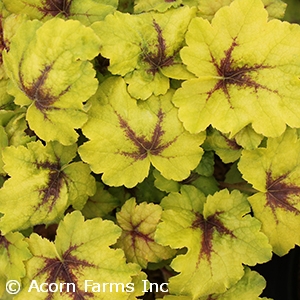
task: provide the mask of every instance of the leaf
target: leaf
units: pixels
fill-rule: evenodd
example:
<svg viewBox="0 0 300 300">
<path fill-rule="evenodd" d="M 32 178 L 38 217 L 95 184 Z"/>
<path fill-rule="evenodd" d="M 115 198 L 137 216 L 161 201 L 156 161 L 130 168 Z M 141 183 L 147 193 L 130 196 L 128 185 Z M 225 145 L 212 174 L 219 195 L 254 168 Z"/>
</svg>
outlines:
<svg viewBox="0 0 300 300">
<path fill-rule="evenodd" d="M 155 238 L 158 243 L 175 249 L 188 248 L 187 254 L 179 255 L 172 261 L 171 266 L 179 274 L 169 279 L 169 289 L 171 294 L 187 295 L 195 299 L 214 293 L 222 293 L 236 283 L 243 275 L 243 264 L 252 265 L 270 260 L 272 253 L 267 237 L 260 231 L 261 223 L 250 215 L 250 207 L 245 196 L 236 190 L 230 194 L 226 189 L 206 197 L 193 186 L 183 186 L 180 193 L 171 193 L 161 201 L 161 205 L 164 210 L 162 216 L 162 223 L 158 225 Z"/>
<path fill-rule="evenodd" d="M 234 136 L 234 138 L 237 144 L 241 146 L 243 149 L 252 150 L 258 147 L 261 143 L 264 137 L 261 135 L 256 133 L 250 125 L 248 125 L 240 131 Z"/>
<path fill-rule="evenodd" d="M 86 122 L 87 118 L 82 103 L 95 93 L 98 83 L 94 77 L 95 73 L 91 63 L 87 61 L 93 58 L 98 54 L 99 42 L 97 37 L 92 30 L 73 20 L 66 21 L 56 18 L 43 23 L 36 20 L 24 22 L 20 25 L 11 41 L 9 53 L 3 53 L 4 62 L 8 75 L 12 81 L 8 91 L 11 95 L 15 96 L 15 103 L 22 106 L 29 106 L 26 115 L 30 128 L 42 139 L 46 141 L 57 140 L 66 146 L 74 143 L 78 135 L 73 128 L 79 128 Z"/>
<path fill-rule="evenodd" d="M 5 147 L 13 145 L 16 146 L 21 145 L 25 145 L 25 144 L 35 140 L 35 136 L 28 136 L 25 132 L 28 128 L 25 118 L 25 110 L 21 108 L 13 111 L 5 111 L 3 110 L 0 116 L 0 123 L 4 124 L 0 128 L 0 174 L 6 175 L 6 173 L 3 168 L 4 163 L 2 159 L 2 151 Z"/>
<path fill-rule="evenodd" d="M 110 221 L 95 218 L 92 220 L 85 221 L 79 210 L 65 216 L 58 226 L 56 239 L 54 243 L 42 238 L 36 234 L 32 234 L 28 240 L 29 247 L 33 255 L 31 259 L 26 262 L 26 268 L 27 272 L 22 291 L 15 298 L 16 300 L 21 299 L 90 299 L 128 299 L 129 295 L 125 290 L 127 284 L 131 283 L 132 277 L 140 274 L 140 268 L 134 264 L 126 264 L 123 251 L 119 249 L 111 249 L 110 246 L 115 243 L 121 232 L 120 228 Z M 39 293 L 35 287 L 30 289 L 33 279 L 39 284 L 46 283 L 66 284 L 62 289 L 62 293 L 58 292 Z M 102 283 L 118 283 L 119 285 L 106 286 L 106 291 Z M 97 290 L 97 285 L 93 286 L 95 283 L 100 285 L 101 290 Z M 120 289 L 124 286 L 124 292 Z M 69 287 L 69 293 L 66 292 Z"/>
<path fill-rule="evenodd" d="M 190 23 L 186 36 L 187 46 L 182 49 L 180 54 L 189 71 L 195 74 L 197 78 L 185 81 L 175 94 L 172 101 L 179 109 L 179 117 L 187 130 L 194 133 L 202 131 L 210 125 L 224 133 L 230 133 L 230 138 L 250 123 L 257 133 L 272 137 L 278 136 L 284 132 L 286 124 L 292 127 L 300 127 L 300 108 L 298 101 L 300 94 L 300 83 L 298 76 L 300 69 L 300 26 L 277 20 L 268 21 L 268 16 L 261 0 L 235 0 L 231 5 L 221 8 L 215 16 L 211 23 L 201 18 L 194 18 Z"/>
<path fill-rule="evenodd" d="M 287 4 L 285 1 L 277 0 L 263 0 L 264 6 L 267 11 L 268 11 L 269 17 L 270 18 L 276 18 L 281 19 L 284 17 L 287 6 Z"/>
<path fill-rule="evenodd" d="M 245 268 L 245 273 L 243 277 L 234 285 L 225 292 L 221 294 L 211 294 L 211 295 L 198 298 L 198 300 L 225 300 L 248 299 L 255 300 L 264 299 L 268 298 L 262 298 L 258 297 L 267 284 L 263 277 L 256 272 L 252 271 L 248 268 Z M 191 297 L 179 296 L 173 296 L 165 296 L 162 300 L 191 300 Z"/>
<path fill-rule="evenodd" d="M 134 13 L 139 13 L 143 12 L 152 11 L 164 12 L 171 8 L 177 8 L 185 1 L 183 0 L 176 0 L 168 1 L 152 0 L 148 1 L 142 0 L 136 0 L 135 2 L 134 9 Z"/>
<path fill-rule="evenodd" d="M 262 230 L 268 237 L 275 253 L 281 256 L 287 253 L 295 244 L 300 245 L 300 157 L 300 141 L 295 130 L 288 129 L 283 135 L 277 138 L 269 138 L 266 148 L 259 148 L 252 150 L 243 150 L 241 158 L 238 167 L 242 174 L 244 179 L 251 183 L 257 191 L 254 195 L 248 198 L 253 210 L 255 217 L 259 219 L 262 223 Z"/>
<path fill-rule="evenodd" d="M 90 174 L 90 170 L 88 166 L 82 162 L 76 162 L 70 163 L 76 153 L 76 145 L 70 146 L 63 146 L 56 142 L 50 142 L 44 147 L 40 141 L 27 143 L 27 148 L 23 146 L 13 147 L 8 147 L 3 150 L 3 160 L 5 164 L 4 169 L 10 177 L 4 184 L 0 191 L 0 211 L 5 215 L 1 218 L 0 227 L 3 235 L 13 230 L 25 229 L 31 226 L 42 223 L 47 224 L 53 223 L 62 218 L 65 210 L 71 205 L 76 209 L 82 209 L 88 197 L 94 194 L 95 190 L 95 184 L 94 179 Z"/>
<path fill-rule="evenodd" d="M 107 191 L 102 183 L 98 182 L 96 182 L 97 189 L 95 194 L 88 199 L 84 207 L 81 211 L 83 215 L 87 218 L 92 219 L 90 218 L 100 217 L 104 218 L 105 217 L 116 208 L 120 206 L 121 206 L 120 200 L 113 196 Z"/>
<path fill-rule="evenodd" d="M 157 225 L 160 221 L 162 210 L 160 206 L 153 203 L 148 204 L 144 202 L 137 205 L 135 199 L 136 198 L 131 198 L 123 205 L 121 211 L 116 214 L 117 221 L 122 230 L 122 234 L 117 243 L 117 247 L 122 248 L 126 255 L 127 261 L 137 263 L 143 268 L 146 269 L 149 262 L 154 262 L 156 263 L 171 258 L 175 253 L 175 251 L 169 248 L 158 244 L 154 241 L 154 237 Z"/>
<path fill-rule="evenodd" d="M 154 183 L 155 187 L 162 191 L 167 192 L 176 192 L 180 190 L 180 186 L 181 186 L 179 182 L 173 180 L 169 180 L 164 177 L 156 170 L 154 170 L 153 173 L 155 179 Z"/>
<path fill-rule="evenodd" d="M 208 297 L 203 297 L 198 300 L 228 300 L 245 299 L 258 300 L 263 298 L 258 297 L 266 286 L 266 282 L 264 278 L 256 272 L 253 271 L 249 268 L 245 268 L 245 274 L 235 285 L 228 289 L 225 293 L 221 294 L 215 294 Z"/>
<path fill-rule="evenodd" d="M 197 174 L 206 176 L 208 177 L 213 175 L 214 171 L 214 152 L 212 151 L 205 151 L 203 155 L 199 164 L 195 170 Z"/>
<path fill-rule="evenodd" d="M 109 59 L 110 63 L 108 69 L 112 74 L 125 76 L 125 79 L 128 84 L 128 90 L 132 97 L 145 100 L 153 94 L 157 96 L 166 93 L 170 86 L 169 78 L 182 79 L 188 78 L 192 76 L 183 65 L 179 56 L 179 51 L 183 45 L 184 41 L 184 36 L 191 18 L 195 15 L 195 11 L 187 7 L 183 7 L 174 10 L 170 10 L 163 14 L 153 13 L 148 13 L 136 15 L 123 14 L 119 12 L 106 17 L 105 21 L 93 24 L 92 27 L 101 40 L 101 55 Z"/>
<path fill-rule="evenodd" d="M 26 275 L 24 261 L 28 260 L 32 256 L 28 248 L 28 244 L 24 240 L 24 236 L 18 232 L 13 233 L 8 233 L 6 236 L 0 235 L 0 296 L 2 300 L 4 295 L 6 282 L 10 280 L 17 280 L 19 281 Z"/>
<path fill-rule="evenodd" d="M 203 0 L 199 2 L 198 11 L 199 9 L 198 15 L 202 17 L 211 21 L 218 10 L 223 7 L 226 6 L 230 5 L 234 0 L 225 0 L 217 1 Z M 269 18 L 279 18 L 279 19 L 283 18 L 287 4 L 284 2 L 280 0 L 262 0 L 264 7 L 268 12 L 269 16 Z"/>
<path fill-rule="evenodd" d="M 7 107 L 10 107 L 13 102 L 13 97 L 7 93 L 7 86 L 9 81 L 4 79 L 0 80 L 0 109 L 7 109 Z"/>
<path fill-rule="evenodd" d="M 85 25 L 89 26 L 96 21 L 103 20 L 105 16 L 115 11 L 118 4 L 118 0 L 24 0 L 20 2 L 19 0 L 2 0 L 7 10 L 15 14 L 27 14 L 32 19 L 37 19 L 45 21 L 55 17 L 59 17 L 65 19 L 73 19 L 78 20 Z"/>
<path fill-rule="evenodd" d="M 204 151 L 199 147 L 205 138 L 205 132 L 197 135 L 192 135 L 185 130 L 177 117 L 177 109 L 171 104 L 172 91 L 161 97 L 152 96 L 149 100 L 138 102 L 130 97 L 126 89 L 126 85 L 123 79 L 119 77 L 110 77 L 99 88 L 97 95 L 91 101 L 92 106 L 89 112 L 89 119 L 82 129 L 84 135 L 91 140 L 79 147 L 79 153 L 82 159 L 89 164 L 94 173 L 103 173 L 102 179 L 105 184 L 112 186 L 124 185 L 130 188 L 143 181 L 149 174 L 150 163 L 168 179 L 182 180 L 189 176 L 190 171 L 197 166 Z"/>
<path fill-rule="evenodd" d="M 230 163 L 235 161 L 239 159 L 242 150 L 240 145 L 238 145 L 234 138 L 230 139 L 227 135 L 213 128 L 208 128 L 207 132 L 207 136 L 203 146 L 204 149 L 209 151 L 212 150 L 219 156 L 224 163 Z"/>
</svg>

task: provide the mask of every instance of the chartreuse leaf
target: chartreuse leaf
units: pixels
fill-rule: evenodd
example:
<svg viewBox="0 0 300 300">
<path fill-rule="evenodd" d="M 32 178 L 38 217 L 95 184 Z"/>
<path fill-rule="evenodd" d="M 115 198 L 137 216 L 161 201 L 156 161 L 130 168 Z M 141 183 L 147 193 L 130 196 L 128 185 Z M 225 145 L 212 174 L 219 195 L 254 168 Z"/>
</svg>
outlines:
<svg viewBox="0 0 300 300">
<path fill-rule="evenodd" d="M 25 114 L 26 110 L 23 108 L 19 108 L 21 109 L 16 109 L 14 110 L 14 114 L 5 127 L 5 132 L 6 132 L 9 143 L 9 145 L 17 146 L 22 145 L 24 145 L 36 139 L 35 135 L 31 136 L 27 134 L 26 135 L 26 131 L 29 131 L 28 125 L 25 118 Z"/>
<path fill-rule="evenodd" d="M 3 234 L 13 230 L 25 229 L 31 226 L 42 223 L 45 224 L 53 223 L 62 217 L 65 210 L 71 205 L 77 209 L 82 209 L 88 197 L 94 194 L 95 190 L 95 184 L 94 179 L 90 174 L 89 166 L 81 162 L 70 163 L 76 153 L 76 145 L 70 146 L 63 146 L 56 142 L 50 142 L 44 147 L 40 141 L 28 143 L 26 146 L 8 147 L 3 150 L 3 160 L 5 164 L 4 169 L 10 177 L 4 184 L 0 191 L 0 211 L 5 214 L 1 219 L 0 224 L 0 228 Z"/>
<path fill-rule="evenodd" d="M 197 298 L 199 300 L 232 300 L 243 299 L 256 300 L 263 299 L 267 300 L 267 298 L 260 298 L 259 296 L 266 285 L 265 279 L 255 271 L 251 271 L 250 269 L 246 267 L 244 276 L 234 285 L 225 292 L 221 294 L 212 294 L 208 296 Z M 163 300 L 190 300 L 194 298 L 187 296 L 176 296 L 168 295 L 163 298 Z"/>
<path fill-rule="evenodd" d="M 126 264 L 124 254 L 121 249 L 111 249 L 110 246 L 115 243 L 122 230 L 111 221 L 96 218 L 85 221 L 79 210 L 65 216 L 59 224 L 56 237 L 54 243 L 42 238 L 33 232 L 28 240 L 29 248 L 34 256 L 26 262 L 26 277 L 24 278 L 22 291 L 15 298 L 16 300 L 21 299 L 84 299 L 128 299 L 130 294 L 129 287 L 129 283 L 134 288 L 132 281 L 132 277 L 140 274 L 140 267 L 135 264 Z M 31 285 L 34 280 L 39 285 L 43 283 L 49 284 L 54 283 L 61 287 L 62 291 L 41 293 Z M 46 284 L 43 289 L 47 289 Z"/>
<path fill-rule="evenodd" d="M 206 195 L 213 194 L 217 191 L 219 190 L 219 184 L 214 177 L 215 176 L 204 176 L 193 172 L 186 180 L 179 182 L 173 180 L 169 180 L 165 178 L 158 172 L 154 172 L 155 179 L 154 183 L 157 188 L 162 191 L 167 192 L 179 192 L 180 188 L 183 184 L 190 185 L 192 185 L 196 187 L 202 192 Z"/>
<path fill-rule="evenodd" d="M 143 202 L 137 205 L 135 199 L 131 198 L 123 205 L 121 211 L 117 213 L 117 221 L 122 230 L 122 234 L 117 243 L 117 246 L 123 249 L 126 255 L 127 261 L 138 263 L 142 268 L 146 269 L 149 262 L 157 262 L 171 258 L 176 253 L 173 249 L 158 244 L 154 241 L 154 237 L 157 225 L 160 220 L 162 212 L 161 206 L 156 204 Z"/>
<path fill-rule="evenodd" d="M 7 93 L 7 87 L 9 80 L 6 74 L 3 62 L 2 54 L 4 50 L 9 48 L 9 34 L 7 34 L 11 29 L 9 22 L 6 22 L 7 18 L 8 12 L 4 9 L 2 1 L 0 3 L 0 17 L 1 15 L 0 22 L 0 110 L 13 108 L 12 105 L 13 101 L 13 97 Z M 15 19 L 19 19 L 21 18 L 15 17 Z"/>
<path fill-rule="evenodd" d="M 13 97 L 7 93 L 7 91 L 8 79 L 0 79 L 0 109 L 7 109 L 7 107 L 10 107 L 13 102 Z"/>
<path fill-rule="evenodd" d="M 11 12 L 17 14 L 27 14 L 32 19 L 37 19 L 45 21 L 55 17 L 58 17 L 66 19 L 75 19 L 86 25 L 89 25 L 96 21 L 103 20 L 106 15 L 115 11 L 118 4 L 118 0 L 62 0 L 58 1 L 52 0 L 26 0 L 22 1 L 14 0 L 2 0 L 6 8 Z"/>
<path fill-rule="evenodd" d="M 103 173 L 102 179 L 105 184 L 112 186 L 121 186 L 132 187 L 146 178 L 151 164 L 167 179 L 182 180 L 189 176 L 190 171 L 197 166 L 204 151 L 199 147 L 206 137 L 204 132 L 197 135 L 192 135 L 185 130 L 177 117 L 177 109 L 171 104 L 172 91 L 161 97 L 153 96 L 146 101 L 137 101 L 128 94 L 124 80 L 119 77 L 110 77 L 99 88 L 97 95 L 91 99 L 91 108 L 88 113 L 89 119 L 82 129 L 84 134 L 91 140 L 79 147 L 79 154 L 85 162 L 89 163 L 94 173 Z"/>
<path fill-rule="evenodd" d="M 97 189 L 95 194 L 88 199 L 84 207 L 81 211 L 85 218 L 89 218 L 102 217 L 102 218 L 107 217 L 108 214 L 116 208 L 116 207 L 121 206 L 121 201 L 112 195 L 105 189 L 103 184 L 99 182 L 96 182 L 96 185 Z"/>
<path fill-rule="evenodd" d="M 4 164 L 2 158 L 2 149 L 4 149 L 8 144 L 8 139 L 5 130 L 3 126 L 0 126 L 0 173 L 1 175 L 5 175 L 5 171 L 3 170 L 3 166 Z"/>
<path fill-rule="evenodd" d="M 223 190 L 207 197 L 193 186 L 182 186 L 180 193 L 171 193 L 162 200 L 161 204 L 163 208 L 162 221 L 157 228 L 155 239 L 158 243 L 175 249 L 188 248 L 187 254 L 179 255 L 172 261 L 171 266 L 179 274 L 169 279 L 169 290 L 171 294 L 186 295 L 196 299 L 215 293 L 223 293 L 240 279 L 244 273 L 242 264 L 251 265 L 268 261 L 272 254 L 267 237 L 260 231 L 261 223 L 250 215 L 250 207 L 245 196 L 236 190 L 230 194 L 227 190 Z"/>
<path fill-rule="evenodd" d="M 199 1 L 198 10 L 199 10 L 198 15 L 202 17 L 211 21 L 217 11 L 224 6 L 230 5 L 234 0 L 223 0 L 215 1 L 205 0 L 201 0 L 203 1 Z M 280 0 L 262 0 L 263 4 L 269 15 L 269 18 L 279 18 L 279 19 L 283 18 L 287 4 L 284 2 Z"/>
<path fill-rule="evenodd" d="M 128 89 L 129 93 L 135 98 L 145 100 L 153 94 L 157 96 L 166 93 L 170 86 L 169 78 L 182 79 L 193 77 L 182 63 L 179 55 L 179 51 L 183 45 L 184 41 L 184 36 L 191 18 L 195 15 L 195 10 L 188 7 L 181 7 L 183 8 L 173 9 L 168 11 L 163 14 L 155 13 L 147 13 L 136 15 L 123 14 L 118 12 L 112 15 L 108 15 L 104 21 L 94 23 L 92 27 L 101 39 L 101 55 L 109 59 L 110 63 L 108 69 L 113 74 L 125 76 L 125 80 L 129 84 Z"/>
<path fill-rule="evenodd" d="M 28 260 L 32 256 L 28 248 L 28 244 L 24 240 L 24 236 L 18 232 L 13 233 L 8 233 L 6 236 L 0 235 L 0 295 L 1 299 L 4 299 L 6 282 L 10 280 L 16 280 L 20 281 L 26 275 L 24 261 Z"/>
<path fill-rule="evenodd" d="M 137 13 L 145 12 L 154 10 L 152 11 L 164 12 L 170 8 L 177 8 L 182 5 L 183 0 L 165 1 L 155 0 L 151 0 L 147 1 L 143 0 L 136 0 L 134 6 L 134 12 Z"/>
<path fill-rule="evenodd" d="M 25 118 L 25 109 L 21 108 L 13 111 L 2 111 L 0 118 L 0 124 L 2 123 L 3 126 L 0 125 L 0 174 L 7 174 L 3 169 L 2 150 L 6 147 L 11 145 L 16 146 L 20 145 L 24 145 L 29 142 L 35 140 L 34 136 L 30 136 L 25 133 L 25 130 L 29 130 Z"/>
<path fill-rule="evenodd" d="M 276 18 L 281 19 L 284 17 L 286 9 L 288 5 L 286 2 L 287 1 L 275 0 L 262 0 L 263 3 L 265 8 L 268 12 L 270 20 L 272 18 Z"/>
<path fill-rule="evenodd" d="M 300 145 L 300 141 L 295 130 L 288 129 L 283 135 L 277 138 L 270 138 L 267 143 L 267 147 L 253 150 L 243 150 L 241 158 L 238 167 L 242 174 L 244 179 L 251 183 L 257 191 L 254 195 L 248 198 L 253 210 L 255 217 L 259 219 L 262 223 L 262 230 L 268 237 L 275 253 L 281 256 L 287 253 L 295 244 L 300 245 Z"/>
<path fill-rule="evenodd" d="M 193 72 L 197 78 L 188 80 L 182 84 L 182 88 L 178 89 L 173 99 L 174 104 L 179 107 L 179 117 L 183 122 L 186 129 L 194 133 L 204 130 L 209 124 L 224 133 L 229 133 L 233 136 L 250 123 L 257 133 L 274 137 L 283 133 L 287 124 L 292 127 L 300 127 L 300 108 L 298 101 L 300 94 L 300 82 L 298 76 L 300 72 L 300 26 L 277 20 L 268 21 L 268 14 L 260 0 L 235 0 L 231 5 L 221 8 L 216 14 L 211 23 L 201 18 L 193 18 L 186 34 L 186 46 L 180 52 L 183 61 L 187 66 L 189 71 Z"/>
<path fill-rule="evenodd" d="M 144 1 L 146 0 L 135 0 L 134 7 L 134 11 L 135 13 L 139 13 L 149 11 L 153 11 L 164 12 L 170 8 L 177 8 L 183 5 L 188 5 L 186 6 L 193 7 L 193 6 L 197 7 L 199 3 L 199 0 L 174 0 L 170 1 L 152 0 Z"/>
<path fill-rule="evenodd" d="M 156 170 L 155 171 L 154 169 L 153 174 L 155 178 L 154 184 L 159 190 L 167 192 L 178 192 L 180 189 L 181 184 L 178 182 L 173 180 L 169 180 L 164 177 Z"/>
<path fill-rule="evenodd" d="M 263 135 L 259 134 L 256 133 L 250 125 L 249 125 L 245 127 L 234 136 L 234 139 L 238 145 L 240 145 L 243 149 L 252 150 L 258 147 L 261 143 L 264 137 Z"/>
<path fill-rule="evenodd" d="M 98 81 L 94 78 L 95 72 L 89 60 L 98 54 L 99 44 L 98 38 L 91 29 L 84 26 L 78 21 L 70 20 L 66 21 L 56 18 L 43 23 L 37 20 L 24 22 L 19 27 L 10 44 L 10 51 L 3 53 L 4 62 L 8 75 L 12 81 L 8 91 L 15 97 L 15 103 L 22 106 L 29 106 L 26 117 L 30 127 L 40 138 L 46 141 L 57 140 L 65 145 L 70 145 L 75 142 L 78 136 L 74 129 L 82 126 L 87 121 L 87 116 L 83 108 L 83 102 L 96 92 Z"/>
<path fill-rule="evenodd" d="M 209 151 L 212 150 L 219 156 L 224 163 L 230 163 L 236 161 L 240 157 L 242 149 L 241 148 L 236 142 L 235 139 L 231 138 L 231 139 L 225 134 L 213 128 L 208 128 L 207 132 L 207 136 L 203 146 L 204 149 Z"/>
<path fill-rule="evenodd" d="M 155 179 L 154 184 L 159 190 L 169 193 L 170 192 L 180 192 L 180 187 L 184 184 L 189 185 L 193 185 L 203 192 L 205 195 L 212 194 L 219 190 L 218 183 L 213 176 L 214 170 L 214 155 L 213 151 L 206 151 L 203 155 L 199 164 L 195 169 L 195 170 L 191 172 L 190 176 L 184 180 L 180 182 L 172 180 L 165 179 L 156 169 L 153 173 Z"/>
<path fill-rule="evenodd" d="M 226 300 L 247 299 L 256 300 L 263 299 L 259 297 L 259 296 L 263 290 L 266 286 L 266 282 L 264 278 L 256 272 L 251 270 L 246 267 L 244 276 L 237 283 L 222 294 L 215 294 L 208 297 L 199 298 L 199 300 Z M 265 299 L 267 298 L 262 298 Z"/>
</svg>

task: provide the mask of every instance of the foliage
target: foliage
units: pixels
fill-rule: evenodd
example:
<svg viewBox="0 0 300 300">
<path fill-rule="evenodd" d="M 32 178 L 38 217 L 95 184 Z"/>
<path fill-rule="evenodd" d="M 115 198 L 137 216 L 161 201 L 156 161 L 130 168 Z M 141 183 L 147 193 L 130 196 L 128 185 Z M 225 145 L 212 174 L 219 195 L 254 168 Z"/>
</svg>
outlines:
<svg viewBox="0 0 300 300">
<path fill-rule="evenodd" d="M 273 253 L 283 256 L 300 243 L 300 104 L 300 25 L 282 21 L 287 4 L 279 0 L 179 0 L 169 1 L 147 0 L 1 0 L 0 5 L 0 293 L 1 299 L 128 299 L 199 300 L 268 299 L 259 297 L 267 282 L 251 268 L 270 260 Z M 19 295 L 11 295 L 5 288 L 10 279 L 22 282 Z M 47 287 L 63 284 L 60 291 L 37 291 L 40 285 Z"/>
</svg>

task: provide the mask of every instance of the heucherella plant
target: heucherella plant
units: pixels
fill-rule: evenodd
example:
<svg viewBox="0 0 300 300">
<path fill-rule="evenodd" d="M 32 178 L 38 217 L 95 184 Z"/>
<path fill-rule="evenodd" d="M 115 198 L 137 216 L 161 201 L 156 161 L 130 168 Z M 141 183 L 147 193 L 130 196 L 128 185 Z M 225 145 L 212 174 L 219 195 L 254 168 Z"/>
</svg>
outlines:
<svg viewBox="0 0 300 300">
<path fill-rule="evenodd" d="M 280 0 L 119 0 L 1 0 L 0 8 L 0 299 L 52 300 L 115 299 L 203 300 L 270 299 L 263 291 L 267 283 L 254 266 L 271 261 L 273 253 L 282 257 L 300 245 L 300 26 L 284 19 L 287 4 Z"/>
</svg>

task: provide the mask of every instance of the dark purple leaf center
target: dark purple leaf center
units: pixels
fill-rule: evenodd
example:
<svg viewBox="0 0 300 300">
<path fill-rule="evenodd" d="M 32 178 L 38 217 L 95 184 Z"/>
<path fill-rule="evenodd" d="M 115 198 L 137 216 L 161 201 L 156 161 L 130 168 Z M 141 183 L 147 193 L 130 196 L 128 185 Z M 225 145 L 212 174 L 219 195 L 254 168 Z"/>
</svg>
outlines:
<svg viewBox="0 0 300 300">
<path fill-rule="evenodd" d="M 164 115 L 161 109 L 158 113 L 158 121 L 155 127 L 150 140 L 149 140 L 144 136 L 138 136 L 136 133 L 122 117 L 117 114 L 119 119 L 119 123 L 121 127 L 124 131 L 127 138 L 131 140 L 138 150 L 134 152 L 124 152 L 126 151 L 121 152 L 123 155 L 131 157 L 137 160 L 142 160 L 146 158 L 149 153 L 153 155 L 160 155 L 161 152 L 172 144 L 175 140 L 162 144 L 161 139 L 165 132 L 162 128 L 162 124 Z"/>
<path fill-rule="evenodd" d="M 44 205 L 50 202 L 51 202 L 49 206 L 49 213 L 53 208 L 58 198 L 59 198 L 61 189 L 64 182 L 67 184 L 67 180 L 66 182 L 67 176 L 61 170 L 61 168 L 59 160 L 57 158 L 57 162 L 52 163 L 48 161 L 44 162 L 36 163 L 38 169 L 45 169 L 49 171 L 48 176 L 48 182 L 46 186 L 40 189 L 38 189 L 42 199 L 42 203 L 39 205 Z"/>
<path fill-rule="evenodd" d="M 233 239 L 235 236 L 232 231 L 225 227 L 224 225 L 218 217 L 222 212 L 218 212 L 213 215 L 209 216 L 206 220 L 201 213 L 195 213 L 196 218 L 195 219 L 192 225 L 192 228 L 195 229 L 199 228 L 201 230 L 202 234 L 201 251 L 200 251 L 197 264 L 199 264 L 202 257 L 205 256 L 209 260 L 210 260 L 211 254 L 213 251 L 213 236 L 214 232 L 218 232 L 221 235 L 230 235 Z"/>
<path fill-rule="evenodd" d="M 1 246 L 4 247 L 7 251 L 8 249 L 8 248 L 10 244 L 10 242 L 5 238 L 6 237 L 0 234 L 0 248 Z"/>
<path fill-rule="evenodd" d="M 66 18 L 70 16 L 70 7 L 73 0 L 45 0 L 47 1 L 43 2 L 43 7 L 39 8 L 38 8 L 44 15 L 48 15 L 55 16 L 61 14 L 66 17 Z"/>
<path fill-rule="evenodd" d="M 300 212 L 294 205 L 300 202 L 300 187 L 296 185 L 285 183 L 284 181 L 288 176 L 290 174 L 285 174 L 275 179 L 271 177 L 273 176 L 269 170 L 267 173 L 266 189 L 267 189 L 266 197 L 267 199 L 267 204 L 271 209 L 276 218 L 276 209 L 282 209 L 288 212 L 292 212 L 296 215 L 300 214 Z"/>
<path fill-rule="evenodd" d="M 57 96 L 52 95 L 50 89 L 45 88 L 45 83 L 49 74 L 52 69 L 52 65 L 45 66 L 43 70 L 41 71 L 41 75 L 29 86 L 26 85 L 24 81 L 23 76 L 21 72 L 21 66 L 22 60 L 19 69 L 19 77 L 22 91 L 27 95 L 27 97 L 34 101 L 36 108 L 43 113 L 45 118 L 47 118 L 46 111 L 48 110 L 59 109 L 52 106 L 53 103 L 58 100 L 58 98 L 65 94 L 69 90 L 69 86 L 64 90 Z"/>
<path fill-rule="evenodd" d="M 4 64 L 3 63 L 3 60 L 2 53 L 4 49 L 7 49 L 7 46 L 4 39 L 3 26 L 4 19 L 2 15 L 0 15 L 0 65 Z"/>
<path fill-rule="evenodd" d="M 139 227 L 143 221 L 140 221 L 140 223 L 136 225 L 134 225 L 131 221 L 130 223 L 132 227 L 132 231 L 131 229 L 130 234 L 132 238 L 132 245 L 135 246 L 136 242 L 137 239 L 141 239 L 145 241 L 146 243 L 150 242 L 154 242 L 154 240 L 153 239 L 149 237 L 150 236 L 139 231 Z"/>
<path fill-rule="evenodd" d="M 78 245 L 76 245 L 71 247 L 62 255 L 62 259 L 56 258 L 45 258 L 45 266 L 37 273 L 36 277 L 43 274 L 48 274 L 46 281 L 48 283 L 56 283 L 54 282 L 63 283 L 68 283 L 71 285 L 64 285 L 64 293 L 68 293 L 72 299 L 77 300 L 83 300 L 89 298 L 93 298 L 94 295 L 91 293 L 85 292 L 79 288 L 76 273 L 80 273 L 83 268 L 90 267 L 97 267 L 87 261 L 78 259 L 76 256 L 71 255 L 71 252 L 78 248 Z M 46 300 L 52 300 L 53 294 L 49 293 Z"/>
<path fill-rule="evenodd" d="M 160 68 L 169 66 L 173 65 L 174 61 L 174 56 L 167 56 L 166 51 L 166 44 L 162 34 L 162 30 L 160 26 L 157 24 L 155 20 L 153 20 L 153 25 L 157 33 L 158 39 L 158 41 L 156 45 L 157 50 L 155 53 L 151 52 L 144 48 L 142 48 L 143 55 L 142 56 L 143 61 L 149 64 L 151 66 L 148 70 L 148 72 L 153 74 L 154 75 L 158 72 Z"/>
<path fill-rule="evenodd" d="M 266 66 L 257 64 L 250 66 L 246 64 L 243 66 L 237 66 L 237 64 L 232 57 L 233 50 L 239 45 L 236 42 L 236 38 L 234 38 L 232 43 L 228 50 L 224 51 L 225 56 L 221 60 L 219 64 L 216 60 L 211 53 L 212 62 L 216 69 L 218 76 L 221 77 L 215 85 L 207 94 L 208 95 L 207 100 L 211 97 L 213 93 L 221 89 L 226 96 L 230 103 L 230 99 L 229 86 L 235 85 L 237 87 L 248 88 L 252 88 L 257 92 L 258 89 L 263 89 L 267 90 L 271 92 L 278 92 L 272 90 L 267 87 L 256 82 L 251 76 L 253 73 L 266 68 L 271 68 L 270 66 Z"/>
</svg>

